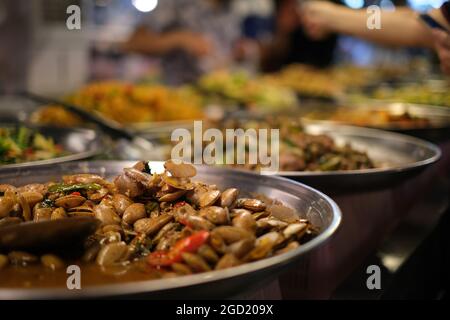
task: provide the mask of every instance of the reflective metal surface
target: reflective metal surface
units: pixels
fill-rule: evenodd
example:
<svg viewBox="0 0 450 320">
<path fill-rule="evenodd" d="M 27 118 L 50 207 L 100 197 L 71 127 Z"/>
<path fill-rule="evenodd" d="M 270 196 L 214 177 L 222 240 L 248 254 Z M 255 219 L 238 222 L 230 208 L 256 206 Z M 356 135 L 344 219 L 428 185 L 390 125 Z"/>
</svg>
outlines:
<svg viewBox="0 0 450 320">
<path fill-rule="evenodd" d="M 314 104 L 302 106 L 300 115 L 315 121 L 323 121 L 326 123 L 336 124 L 359 125 L 366 127 L 370 127 L 403 133 L 428 140 L 437 141 L 450 138 L 450 108 L 431 105 L 412 104 L 408 103 L 379 101 L 377 100 L 370 100 L 363 103 L 334 105 L 333 104 L 321 105 Z M 406 113 L 413 117 L 420 118 L 428 120 L 428 125 L 424 126 L 418 126 L 411 123 L 405 126 L 394 122 L 388 122 L 384 124 L 378 123 L 354 123 L 351 113 L 357 114 L 360 113 L 365 117 L 369 117 L 371 112 L 385 112 L 390 115 L 394 115 L 398 116 Z M 344 116 L 348 112 L 350 116 L 349 120 L 340 120 L 330 119 L 337 111 L 342 111 Z"/>
<path fill-rule="evenodd" d="M 349 114 L 363 112 L 363 115 L 370 115 L 370 111 L 382 111 L 392 115 L 400 115 L 407 113 L 413 117 L 424 118 L 428 119 L 431 125 L 427 128 L 403 127 L 392 122 L 390 123 L 373 125 L 375 128 L 404 131 L 419 129 L 426 130 L 426 129 L 450 127 L 450 108 L 428 105 L 424 105 L 396 102 L 389 102 L 375 101 L 371 100 L 364 103 L 345 105 L 307 105 L 301 109 L 301 114 L 312 120 L 323 120 L 332 123 L 336 123 L 354 125 L 354 123 L 350 123 L 344 120 L 329 120 L 335 112 L 342 111 L 344 115 L 348 112 Z M 368 124 L 364 126 L 372 126 Z"/>
<path fill-rule="evenodd" d="M 66 128 L 44 127 L 37 127 L 38 131 L 47 137 L 51 137 L 55 143 L 60 145 L 67 154 L 67 155 L 62 156 L 46 160 L 42 160 L 12 164 L 0 165 L 0 171 L 8 170 L 12 168 L 33 167 L 49 164 L 53 164 L 84 159 L 97 155 L 104 151 L 103 140 L 96 131 L 90 129 L 72 128 L 73 129 Z M 9 123 L 4 126 L 11 126 Z"/>
<path fill-rule="evenodd" d="M 197 297 L 214 298 L 222 298 L 231 296 L 249 289 L 253 286 L 272 280 L 281 272 L 289 268 L 293 268 L 301 261 L 306 263 L 310 253 L 319 250 L 319 246 L 328 241 L 337 229 L 341 220 L 341 213 L 336 204 L 327 196 L 309 187 L 287 179 L 257 175 L 257 174 L 203 166 L 199 166 L 197 175 L 195 179 L 208 183 L 217 184 L 220 188 L 235 187 L 241 189 L 243 197 L 247 193 L 260 193 L 278 200 L 296 209 L 301 215 L 310 219 L 314 224 L 320 228 L 320 235 L 296 249 L 285 254 L 228 269 L 181 277 L 110 285 L 94 286 L 71 291 L 63 288 L 53 289 L 10 289 L 0 288 L 0 299 L 35 298 L 74 298 L 126 296 L 160 298 L 193 298 Z M 91 172 L 110 178 L 121 172 L 122 168 L 131 166 L 134 162 L 116 161 L 80 162 L 33 168 L 14 169 L 0 174 L 1 183 L 10 183 L 17 185 L 58 179 L 65 174 L 81 172 Z M 150 166 L 154 172 L 163 171 L 163 162 L 151 162 Z"/>
<path fill-rule="evenodd" d="M 370 158 L 373 159 L 377 168 L 360 170 L 318 172 L 296 171 L 283 171 L 276 174 L 314 186 L 327 193 L 331 188 L 335 189 L 376 188 L 390 186 L 416 174 L 439 159 L 442 151 L 436 145 L 420 139 L 401 134 L 381 130 L 316 122 L 306 122 L 304 126 L 307 133 L 314 134 L 325 134 L 331 136 L 339 146 L 348 143 L 357 150 L 367 152 Z"/>
<path fill-rule="evenodd" d="M 312 186 L 324 192 L 337 191 L 348 191 L 355 188 L 366 189 L 390 187 L 394 184 L 402 181 L 416 174 L 439 159 L 441 155 L 439 147 L 429 142 L 402 134 L 382 130 L 337 124 L 321 121 L 306 120 L 302 122 L 306 132 L 312 134 L 325 134 L 331 136 L 338 145 L 350 144 L 354 149 L 366 152 L 375 162 L 377 168 L 362 170 L 338 171 L 280 171 L 273 174 L 282 176 L 299 181 Z M 160 129 L 145 136 L 156 145 L 165 146 L 158 149 L 165 154 L 158 154 L 159 157 L 170 157 L 170 130 Z M 255 118 L 243 113 L 242 120 Z"/>
</svg>

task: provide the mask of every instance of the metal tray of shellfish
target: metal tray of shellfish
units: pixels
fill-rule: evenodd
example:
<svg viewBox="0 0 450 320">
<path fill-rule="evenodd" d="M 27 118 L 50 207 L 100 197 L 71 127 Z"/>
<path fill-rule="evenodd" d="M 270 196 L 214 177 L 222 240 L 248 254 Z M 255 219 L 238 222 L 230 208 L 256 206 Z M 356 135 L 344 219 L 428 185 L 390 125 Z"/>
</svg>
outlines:
<svg viewBox="0 0 450 320">
<path fill-rule="evenodd" d="M 326 195 L 305 185 L 287 179 L 259 175 L 251 172 L 241 172 L 229 169 L 204 166 L 197 166 L 197 174 L 194 180 L 216 185 L 221 189 L 231 187 L 239 188 L 242 195 L 258 193 L 278 200 L 297 211 L 300 216 L 307 218 L 318 228 L 319 232 L 317 236 L 297 248 L 280 255 L 226 269 L 179 277 L 96 285 L 83 285 L 82 290 L 68 290 L 64 288 L 0 288 L 0 299 L 68 298 L 113 297 L 177 298 L 196 297 L 220 298 L 231 297 L 245 292 L 272 280 L 281 272 L 294 267 L 301 261 L 305 261 L 311 252 L 320 250 L 320 246 L 330 239 L 337 229 L 341 220 L 341 213 L 336 204 Z M 60 179 L 64 175 L 78 173 L 91 173 L 98 174 L 110 179 L 121 173 L 123 168 L 132 166 L 135 162 L 119 161 L 94 161 L 90 162 L 77 162 L 30 168 L 18 168 L 0 173 L 1 182 L 17 185 L 22 185 Z M 163 172 L 163 162 L 149 162 L 152 172 Z"/>
<path fill-rule="evenodd" d="M 337 145 L 349 144 L 353 149 L 367 153 L 374 163 L 375 168 L 343 171 L 281 171 L 276 174 L 305 183 L 326 192 L 332 191 L 373 189 L 390 187 L 398 183 L 404 181 L 416 175 L 429 166 L 438 161 L 441 156 L 441 149 L 434 144 L 421 139 L 402 134 L 376 129 L 309 121 L 304 123 L 304 130 L 310 134 L 324 134 L 330 136 Z"/>
<path fill-rule="evenodd" d="M 376 129 L 309 120 L 301 122 L 305 132 L 314 135 L 325 134 L 331 137 L 338 146 L 349 144 L 352 148 L 358 151 L 366 152 L 375 164 L 375 168 L 343 171 L 280 171 L 271 173 L 299 181 L 325 192 L 345 192 L 359 190 L 363 190 L 387 188 L 414 176 L 437 161 L 441 156 L 441 149 L 434 144 L 418 138 L 394 132 Z M 170 141 L 170 130 L 160 129 L 144 136 L 156 143 L 162 144 L 169 148 L 168 141 Z M 168 157 L 171 152 L 166 152 Z"/>
</svg>

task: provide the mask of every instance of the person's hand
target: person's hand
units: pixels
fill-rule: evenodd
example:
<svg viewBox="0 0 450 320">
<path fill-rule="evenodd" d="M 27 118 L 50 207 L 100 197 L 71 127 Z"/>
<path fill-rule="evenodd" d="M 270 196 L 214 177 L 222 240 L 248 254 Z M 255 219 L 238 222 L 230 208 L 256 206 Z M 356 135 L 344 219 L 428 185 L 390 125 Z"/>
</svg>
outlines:
<svg viewBox="0 0 450 320">
<path fill-rule="evenodd" d="M 289 34 L 297 28 L 300 24 L 300 13 L 298 9 L 297 2 L 295 1 L 281 1 L 281 5 L 277 13 L 276 18 L 276 30 L 279 35 L 285 35 Z"/>
<path fill-rule="evenodd" d="M 237 40 L 232 49 L 233 57 L 235 60 L 240 61 L 246 60 L 248 59 L 252 59 L 259 54 L 259 45 L 257 41 L 252 39 L 246 38 L 242 38 Z"/>
<path fill-rule="evenodd" d="M 141 26 L 139 26 L 131 35 L 125 42 L 120 45 L 120 49 L 123 51 L 128 52 L 138 52 L 144 47 L 145 47 L 148 41 L 148 32 L 145 27 Z"/>
<path fill-rule="evenodd" d="M 301 5 L 301 22 L 304 27 L 307 34 L 312 38 L 316 40 L 320 40 L 326 37 L 332 31 L 332 22 L 333 20 L 332 15 L 337 9 L 337 5 L 329 2 L 323 1 L 309 1 Z"/>
<path fill-rule="evenodd" d="M 142 26 L 137 28 L 126 42 L 121 45 L 121 49 L 127 52 L 139 52 L 149 54 L 155 54 L 160 55 L 165 54 L 175 49 L 182 49 L 197 57 L 203 56 L 211 53 L 213 48 L 212 43 L 202 34 L 186 31 L 176 31 L 165 33 L 156 33 Z"/>
<path fill-rule="evenodd" d="M 184 32 L 179 35 L 180 47 L 195 56 L 199 57 L 204 56 L 209 54 L 213 51 L 213 47 L 211 42 L 206 37 L 201 34 L 189 32 Z"/>
<path fill-rule="evenodd" d="M 450 34 L 441 30 L 432 30 L 434 45 L 440 60 L 441 66 L 442 71 L 450 76 Z"/>
</svg>

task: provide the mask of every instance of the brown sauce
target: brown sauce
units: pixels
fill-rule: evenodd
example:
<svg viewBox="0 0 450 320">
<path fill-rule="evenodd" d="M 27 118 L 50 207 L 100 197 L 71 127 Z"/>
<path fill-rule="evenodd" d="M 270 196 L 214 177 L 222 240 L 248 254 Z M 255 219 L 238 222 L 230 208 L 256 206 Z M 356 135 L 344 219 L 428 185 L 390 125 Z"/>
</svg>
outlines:
<svg viewBox="0 0 450 320">
<path fill-rule="evenodd" d="M 146 265 L 145 261 L 139 261 L 126 266 L 114 266 L 105 268 L 92 263 L 82 263 L 72 262 L 80 267 L 81 288 L 88 286 L 111 284 L 156 279 L 163 277 L 164 272 L 156 269 L 153 269 Z M 0 271 L 0 288 L 50 288 L 54 287 L 67 288 L 67 281 L 71 274 L 66 273 L 66 269 L 69 264 L 65 267 L 57 270 L 51 270 L 38 263 L 34 265 L 20 266 L 11 266 L 6 267 Z"/>
</svg>

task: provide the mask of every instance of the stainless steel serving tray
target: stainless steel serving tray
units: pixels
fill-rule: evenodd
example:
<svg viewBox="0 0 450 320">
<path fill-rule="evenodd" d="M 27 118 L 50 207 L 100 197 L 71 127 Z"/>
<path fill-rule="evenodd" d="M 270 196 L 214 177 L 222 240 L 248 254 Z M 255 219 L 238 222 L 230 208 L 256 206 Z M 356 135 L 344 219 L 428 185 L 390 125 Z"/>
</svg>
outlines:
<svg viewBox="0 0 450 320">
<path fill-rule="evenodd" d="M 14 168 L 33 167 L 84 159 L 97 155 L 104 151 L 103 139 L 95 130 L 80 128 L 61 128 L 42 126 L 40 126 L 35 129 L 45 136 L 53 139 L 55 143 L 61 145 L 67 155 L 62 156 L 46 160 L 42 160 L 12 164 L 0 164 L 0 172 Z M 11 127 L 11 124 L 0 124 L 0 127 Z"/>
<path fill-rule="evenodd" d="M 305 183 L 325 192 L 352 192 L 390 187 L 415 175 L 425 168 L 438 160 L 441 155 L 440 148 L 432 143 L 413 137 L 402 134 L 376 129 L 336 124 L 322 121 L 307 120 L 302 122 L 305 130 L 311 134 L 326 134 L 332 137 L 338 145 L 343 145 L 348 143 L 357 150 L 366 152 L 375 162 L 378 167 L 373 169 L 361 170 L 317 172 L 307 171 L 280 171 L 273 174 L 279 175 Z M 155 144 L 161 143 L 167 146 L 166 154 L 170 156 L 170 146 L 166 144 L 170 139 L 170 131 L 160 127 L 158 131 L 154 131 L 150 134 L 143 134 Z M 239 119 L 256 119 L 243 114 Z"/>
<path fill-rule="evenodd" d="M 320 112 L 324 113 L 324 119 L 316 118 L 312 120 L 321 120 L 344 124 L 352 124 L 344 121 L 330 120 L 327 118 L 340 109 L 345 112 L 372 111 L 385 111 L 393 115 L 400 115 L 406 112 L 413 116 L 430 119 L 430 128 L 439 128 L 450 127 L 450 108 L 431 105 L 425 105 L 396 102 L 385 102 L 372 100 L 364 103 L 354 104 L 331 105 L 333 104 L 323 105 L 307 105 L 302 107 L 301 114 L 305 114 L 307 116 L 309 112 L 319 113 L 318 117 L 320 117 Z M 394 123 L 388 123 L 385 125 L 376 127 L 376 128 L 390 130 L 401 130 L 428 129 L 426 128 L 406 128 L 399 126 Z"/>
<path fill-rule="evenodd" d="M 302 216 L 308 217 L 321 231 L 317 237 L 296 249 L 284 254 L 259 261 L 228 269 L 181 277 L 167 279 L 132 282 L 120 284 L 96 286 L 83 286 L 81 290 L 68 290 L 64 288 L 46 289 L 22 289 L 0 288 L 0 299 L 72 298 L 109 297 L 123 296 L 132 297 L 165 298 L 225 298 L 248 290 L 272 280 L 282 271 L 293 267 L 302 259 L 308 259 L 309 253 L 315 251 L 333 235 L 341 222 L 341 214 L 337 205 L 327 196 L 305 185 L 287 179 L 259 175 L 249 172 L 242 172 L 226 169 L 203 166 L 198 166 L 198 175 L 194 178 L 208 183 L 216 184 L 222 188 L 234 186 L 241 189 L 243 195 L 256 192 L 278 200 L 298 210 Z M 134 162 L 118 161 L 93 161 L 91 162 L 78 162 L 31 168 L 19 168 L 6 171 L 0 173 L 0 180 L 4 183 L 19 185 L 35 182 L 43 182 L 60 178 L 64 174 L 87 172 L 99 174 L 111 178 L 121 172 L 122 168 L 131 166 Z M 163 170 L 163 162 L 151 162 L 150 167 L 156 172 Z"/>
<path fill-rule="evenodd" d="M 384 111 L 393 115 L 400 115 L 406 112 L 415 117 L 426 118 L 429 122 L 429 126 L 401 126 L 394 123 L 386 123 L 385 125 L 371 124 L 365 124 L 361 126 L 403 133 L 433 141 L 450 140 L 450 107 L 446 107 L 431 105 L 426 105 L 396 102 L 391 102 L 376 100 L 370 100 L 368 101 L 359 103 L 335 105 L 331 104 L 315 104 L 302 106 L 300 112 L 300 116 L 311 117 L 313 121 L 324 121 L 325 123 L 351 125 L 360 125 L 350 122 L 352 121 L 328 120 L 333 113 L 340 110 L 358 113 L 358 112 L 375 111 Z"/>
<path fill-rule="evenodd" d="M 314 186 L 325 192 L 344 190 L 349 190 L 359 191 L 363 189 L 381 188 L 388 187 L 409 178 L 435 162 L 440 158 L 441 152 L 439 147 L 429 142 L 413 137 L 397 133 L 375 129 L 318 122 L 304 122 L 305 132 L 312 134 L 327 134 L 339 145 L 349 143 L 354 149 L 367 152 L 369 157 L 375 162 L 376 168 L 360 170 L 316 172 L 306 171 L 281 171 L 276 174 L 286 177 Z"/>
</svg>

